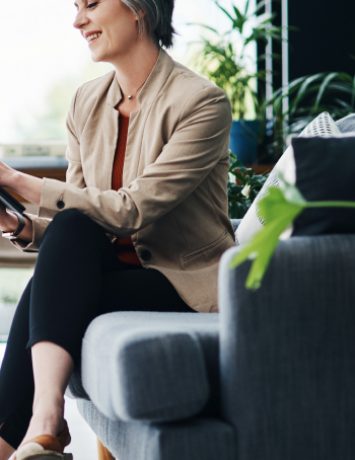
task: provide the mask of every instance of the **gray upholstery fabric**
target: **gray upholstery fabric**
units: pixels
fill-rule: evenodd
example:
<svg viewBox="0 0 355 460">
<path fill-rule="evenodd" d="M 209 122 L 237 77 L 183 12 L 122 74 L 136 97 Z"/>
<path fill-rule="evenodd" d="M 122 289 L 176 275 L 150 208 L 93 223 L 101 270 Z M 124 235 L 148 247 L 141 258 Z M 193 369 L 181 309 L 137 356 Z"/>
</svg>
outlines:
<svg viewBox="0 0 355 460">
<path fill-rule="evenodd" d="M 355 288 L 355 235 L 331 235 L 326 236 L 292 238 L 281 243 L 271 263 L 261 288 L 254 292 L 245 289 L 244 285 L 249 263 L 231 271 L 229 265 L 236 248 L 231 248 L 222 258 L 220 273 L 220 318 L 221 324 L 220 355 L 222 402 L 224 416 L 235 426 L 238 440 L 236 460 L 316 460 L 355 459 Z"/>
<path fill-rule="evenodd" d="M 176 420 L 195 415 L 204 409 L 211 413 L 217 405 L 216 394 L 218 387 L 217 365 L 218 349 L 218 315 L 209 313 L 197 313 L 116 312 L 97 317 L 88 328 L 83 341 L 82 356 L 82 378 L 83 386 L 91 400 L 102 413 L 113 420 L 146 420 L 153 421 Z M 215 390 L 211 393 L 209 383 L 212 379 Z"/>
<path fill-rule="evenodd" d="M 195 418 L 179 422 L 160 424 L 154 424 L 138 422 L 130 422 L 112 421 L 102 415 L 91 402 L 79 399 L 78 404 L 79 410 L 88 423 L 92 426 L 99 437 L 117 459 L 124 460 L 214 460 L 218 459 L 229 460 L 236 460 L 235 450 L 235 437 L 232 427 L 221 420 L 210 418 Z"/>
</svg>

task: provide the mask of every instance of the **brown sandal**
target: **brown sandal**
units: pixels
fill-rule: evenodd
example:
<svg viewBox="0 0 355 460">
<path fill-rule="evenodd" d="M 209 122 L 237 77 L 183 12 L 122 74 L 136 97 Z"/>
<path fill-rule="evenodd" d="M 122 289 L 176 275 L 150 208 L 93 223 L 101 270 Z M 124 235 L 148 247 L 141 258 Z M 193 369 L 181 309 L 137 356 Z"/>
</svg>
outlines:
<svg viewBox="0 0 355 460">
<path fill-rule="evenodd" d="M 67 423 L 64 419 L 65 425 L 63 429 L 56 437 L 48 434 L 41 435 L 34 438 L 22 445 L 14 454 L 11 458 L 11 460 L 72 460 L 73 458 L 72 454 L 63 453 L 65 448 L 70 443 L 71 439 Z"/>
</svg>

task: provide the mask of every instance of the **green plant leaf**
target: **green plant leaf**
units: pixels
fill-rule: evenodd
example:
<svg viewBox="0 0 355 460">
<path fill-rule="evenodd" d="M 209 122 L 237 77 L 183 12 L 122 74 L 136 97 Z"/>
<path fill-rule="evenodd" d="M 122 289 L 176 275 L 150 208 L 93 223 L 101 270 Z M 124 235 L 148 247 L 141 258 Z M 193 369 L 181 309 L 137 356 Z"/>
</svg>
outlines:
<svg viewBox="0 0 355 460">
<path fill-rule="evenodd" d="M 304 99 L 309 93 L 311 85 L 322 77 L 322 74 L 316 74 L 305 78 L 301 85 L 299 89 L 292 108 L 291 113 L 295 113 L 296 110 L 302 99 Z"/>
<path fill-rule="evenodd" d="M 246 0 L 242 7 L 238 2 L 234 2 L 227 8 L 221 0 L 213 0 L 214 4 L 230 23 L 227 31 L 218 34 L 215 27 L 201 25 L 211 38 L 201 40 L 201 47 L 192 66 L 199 72 L 203 74 L 218 86 L 224 90 L 231 103 L 233 119 L 259 119 L 263 116 L 260 98 L 257 90 L 258 84 L 266 79 L 266 73 L 262 66 L 258 65 L 260 61 L 257 56 L 252 57 L 248 51 L 250 44 L 267 40 L 270 36 L 280 41 L 282 37 L 282 29 L 273 26 L 273 15 L 261 12 L 267 2 L 263 0 L 255 6 L 250 0 Z M 257 71 L 250 71 L 254 67 Z"/>
<path fill-rule="evenodd" d="M 330 84 L 332 80 L 338 78 L 339 74 L 338 72 L 332 72 L 327 75 L 326 75 L 319 88 L 319 89 L 312 111 L 315 112 L 320 109 L 319 108 L 320 102 L 324 95 L 327 88 Z"/>
<path fill-rule="evenodd" d="M 285 181 L 283 177 L 279 177 L 280 187 L 271 186 L 260 200 L 258 204 L 258 211 L 265 222 L 264 226 L 252 239 L 248 244 L 241 246 L 238 252 L 231 262 L 231 268 L 235 268 L 247 260 L 252 260 L 252 264 L 246 282 L 247 289 L 255 289 L 259 288 L 263 277 L 278 243 L 281 234 L 290 226 L 293 221 L 302 211 L 306 206 L 306 202 L 297 189 L 292 185 Z"/>
<path fill-rule="evenodd" d="M 246 0 L 245 5 L 244 12 L 244 16 L 247 17 L 249 12 L 250 2 L 250 0 Z"/>
<path fill-rule="evenodd" d="M 198 26 L 209 31 L 213 33 L 217 36 L 219 37 L 220 36 L 220 32 L 216 29 L 213 27 L 202 23 L 196 22 L 189 22 L 185 24 L 189 26 Z"/>
<path fill-rule="evenodd" d="M 229 11 L 224 7 L 217 1 L 215 0 L 214 2 L 219 9 L 223 12 L 232 23 L 234 27 L 234 25 L 236 21 L 235 20 Z M 242 16 L 238 9 L 237 10 L 237 19 Z"/>
<path fill-rule="evenodd" d="M 268 2 L 265 0 L 258 2 L 258 4 L 255 8 L 251 15 L 255 17 L 259 15 L 260 11 L 264 9 Z"/>
<path fill-rule="evenodd" d="M 235 268 L 247 260 L 253 260 L 247 277 L 246 286 L 249 289 L 256 289 L 260 287 L 263 277 L 278 243 L 280 236 L 291 224 L 298 215 L 305 209 L 331 207 L 355 208 L 355 201 L 321 201 L 307 202 L 300 193 L 296 187 L 289 183 L 280 175 L 279 178 L 279 187 L 272 186 L 268 188 L 265 194 L 259 201 L 257 205 L 258 212 L 265 225 L 258 233 L 256 233 L 250 242 L 244 245 L 240 246 L 237 253 L 230 263 L 231 268 Z"/>
<path fill-rule="evenodd" d="M 238 8 L 234 5 L 232 7 L 235 17 L 233 21 L 233 26 L 232 24 L 233 29 L 241 34 L 243 33 L 244 26 L 247 20 L 247 17 L 243 16 L 243 15 Z"/>
</svg>

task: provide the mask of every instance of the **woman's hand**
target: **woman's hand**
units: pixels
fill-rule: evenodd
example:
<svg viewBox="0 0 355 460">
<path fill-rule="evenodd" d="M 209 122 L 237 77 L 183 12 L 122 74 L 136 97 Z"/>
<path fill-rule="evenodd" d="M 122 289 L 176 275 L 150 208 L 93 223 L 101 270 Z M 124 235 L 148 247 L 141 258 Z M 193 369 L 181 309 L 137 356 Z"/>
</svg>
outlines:
<svg viewBox="0 0 355 460">
<path fill-rule="evenodd" d="M 17 217 L 13 214 L 7 212 L 5 206 L 0 202 L 0 232 L 14 232 L 17 228 L 19 223 Z M 26 215 L 25 218 L 26 221 L 25 226 L 21 232 L 18 236 L 18 239 L 24 242 L 30 242 L 32 239 L 32 222 Z"/>
<path fill-rule="evenodd" d="M 14 169 L 4 163 L 5 162 L 0 161 L 0 186 L 10 186 L 10 185 L 13 181 L 15 177 L 18 172 Z"/>
<path fill-rule="evenodd" d="M 10 214 L 6 211 L 6 207 L 0 202 L 0 230 L 3 231 L 3 230 L 10 231 L 15 230 L 17 225 L 16 220 L 17 220 L 14 215 Z M 7 180 L 11 179 L 16 171 L 8 166 L 4 163 L 0 161 L 0 186 L 6 185 Z"/>
<path fill-rule="evenodd" d="M 4 162 L 0 161 L 0 187 L 4 186 L 9 188 L 9 190 L 18 194 L 25 198 L 29 203 L 39 204 L 40 200 L 42 184 L 43 180 L 39 178 L 20 172 L 8 166 Z M 18 226 L 18 219 L 14 214 L 7 212 L 5 207 L 0 202 L 0 230 L 14 232 Z M 26 223 L 24 228 L 17 238 L 28 243 L 32 238 L 32 222 L 26 215 Z"/>
<path fill-rule="evenodd" d="M 17 171 L 4 163 L 5 162 L 0 161 L 0 187 L 4 186 L 9 188 L 13 192 L 23 197 L 27 201 L 34 204 L 39 205 L 40 201 L 41 192 L 43 179 L 38 178 L 22 172 Z"/>
<path fill-rule="evenodd" d="M 7 212 L 5 207 L 1 202 L 0 205 L 0 230 L 3 231 L 14 231 L 17 227 L 18 224 L 16 216 L 13 215 Z"/>
</svg>

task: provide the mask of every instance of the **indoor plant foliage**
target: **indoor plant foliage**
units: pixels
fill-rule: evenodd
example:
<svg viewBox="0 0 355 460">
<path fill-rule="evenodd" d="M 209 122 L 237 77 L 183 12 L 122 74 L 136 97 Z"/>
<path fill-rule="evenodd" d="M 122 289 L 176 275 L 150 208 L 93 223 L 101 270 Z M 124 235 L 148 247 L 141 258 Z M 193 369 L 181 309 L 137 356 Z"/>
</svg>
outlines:
<svg viewBox="0 0 355 460">
<path fill-rule="evenodd" d="M 228 200 L 229 214 L 230 218 L 235 218 L 239 219 L 243 217 L 259 192 L 267 178 L 266 174 L 256 174 L 252 168 L 245 167 L 238 161 L 234 155 L 230 151 L 230 161 L 228 187 Z"/>
<path fill-rule="evenodd" d="M 259 100 L 257 92 L 257 83 L 265 80 L 266 75 L 262 63 L 264 56 L 256 57 L 256 43 L 266 43 L 269 38 L 281 40 L 281 29 L 272 25 L 272 15 L 260 14 L 266 4 L 262 2 L 252 9 L 250 0 L 246 0 L 243 10 L 234 3 L 230 9 L 223 7 L 218 0 L 214 0 L 215 5 L 228 21 L 229 27 L 227 31 L 221 34 L 216 28 L 203 24 L 199 24 L 208 35 L 201 39 L 199 51 L 195 57 L 194 65 L 196 69 L 225 91 L 231 103 L 234 125 L 237 121 L 250 139 L 254 137 L 255 156 L 259 128 L 259 124 L 254 121 L 261 118 L 264 104 Z M 235 151 L 232 140 L 231 145 L 232 150 L 242 162 L 253 162 L 255 158 L 250 161 L 244 161 L 239 151 Z M 232 125 L 232 133 L 236 128 Z M 240 128 L 237 133 L 240 137 Z"/>
<path fill-rule="evenodd" d="M 286 144 L 288 136 L 300 133 L 311 120 L 321 113 L 325 111 L 331 115 L 333 119 L 339 119 L 355 111 L 355 75 L 342 72 L 324 72 L 305 76 L 292 80 L 287 87 L 279 89 L 275 92 L 270 100 L 266 102 L 266 106 L 272 106 L 274 117 L 274 124 L 273 147 L 276 153 L 276 158 L 282 154 Z M 287 104 L 282 103 L 287 99 Z"/>
</svg>

